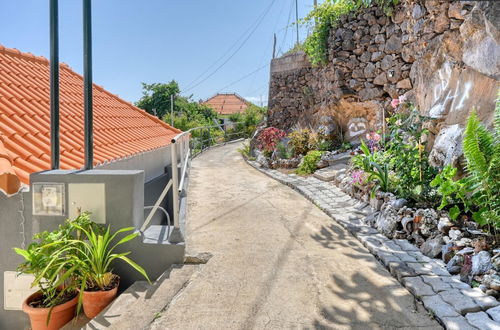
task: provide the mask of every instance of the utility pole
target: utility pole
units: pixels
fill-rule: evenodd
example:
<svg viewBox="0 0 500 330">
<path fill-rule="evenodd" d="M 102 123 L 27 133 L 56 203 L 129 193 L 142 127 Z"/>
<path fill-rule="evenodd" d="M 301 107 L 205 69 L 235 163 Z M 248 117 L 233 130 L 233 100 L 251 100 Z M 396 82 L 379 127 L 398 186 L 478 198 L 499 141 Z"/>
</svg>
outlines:
<svg viewBox="0 0 500 330">
<path fill-rule="evenodd" d="M 173 128 L 174 124 L 174 111 L 173 113 L 174 106 L 173 108 L 174 102 L 174 95 L 172 92 L 171 97 L 171 125 Z"/>
<path fill-rule="evenodd" d="M 295 0 L 296 17 L 296 45 L 300 44 L 299 43 L 299 24 L 298 19 L 299 21 L 298 14 L 298 0 Z"/>
<path fill-rule="evenodd" d="M 276 35 L 276 33 L 274 33 L 274 37 L 273 48 L 272 58 L 274 59 L 275 58 L 276 44 L 277 40 Z"/>
</svg>

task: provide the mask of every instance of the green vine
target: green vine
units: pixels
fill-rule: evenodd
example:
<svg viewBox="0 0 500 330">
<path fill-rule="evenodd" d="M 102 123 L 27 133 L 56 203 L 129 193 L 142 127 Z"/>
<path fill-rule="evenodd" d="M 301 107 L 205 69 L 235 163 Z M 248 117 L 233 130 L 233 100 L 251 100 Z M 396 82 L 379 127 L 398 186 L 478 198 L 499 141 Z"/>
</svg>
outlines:
<svg viewBox="0 0 500 330">
<path fill-rule="evenodd" d="M 382 9 L 387 15 L 391 16 L 393 6 L 399 3 L 399 0 L 326 0 L 313 9 L 306 17 L 299 21 L 299 24 L 305 25 L 312 28 L 312 32 L 303 43 L 302 48 L 305 52 L 313 65 L 319 65 L 327 63 L 328 38 L 331 29 L 336 27 L 342 17 L 356 11 L 362 7 L 367 7 L 375 5 Z"/>
</svg>

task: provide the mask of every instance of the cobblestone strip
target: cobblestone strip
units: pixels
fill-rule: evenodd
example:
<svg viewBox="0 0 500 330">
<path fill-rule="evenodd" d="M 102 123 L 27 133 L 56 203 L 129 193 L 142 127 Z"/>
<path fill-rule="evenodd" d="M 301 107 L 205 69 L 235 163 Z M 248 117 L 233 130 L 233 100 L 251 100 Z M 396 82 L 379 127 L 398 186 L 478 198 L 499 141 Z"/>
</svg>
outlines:
<svg viewBox="0 0 500 330">
<path fill-rule="evenodd" d="M 295 174 L 285 174 L 276 170 L 261 168 L 257 162 L 248 161 L 249 164 L 261 172 L 299 192 L 323 211 L 345 228 L 361 242 L 415 297 L 422 301 L 423 305 L 441 322 L 446 329 L 500 329 L 500 305 L 495 298 L 484 294 L 481 290 L 472 288 L 449 274 L 442 261 L 429 258 L 422 254 L 419 249 L 404 239 L 398 239 L 390 240 L 375 229 L 365 224 L 364 218 L 374 212 L 369 204 L 354 199 L 344 193 L 340 189 L 330 182 L 324 182 L 312 176 L 302 177 Z"/>
</svg>

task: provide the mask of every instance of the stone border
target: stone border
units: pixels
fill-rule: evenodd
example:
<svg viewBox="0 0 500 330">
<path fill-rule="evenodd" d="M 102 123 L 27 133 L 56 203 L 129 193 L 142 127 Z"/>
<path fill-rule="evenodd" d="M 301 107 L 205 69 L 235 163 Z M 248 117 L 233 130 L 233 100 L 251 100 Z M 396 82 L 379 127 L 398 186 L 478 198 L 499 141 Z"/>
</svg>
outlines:
<svg viewBox="0 0 500 330">
<path fill-rule="evenodd" d="M 258 162 L 246 160 L 248 164 L 270 177 L 286 185 L 299 192 L 358 239 L 391 273 L 410 292 L 421 301 L 427 310 L 447 329 L 500 329 L 500 304 L 494 297 L 486 295 L 478 288 L 472 288 L 467 284 L 450 275 L 442 261 L 430 258 L 422 254 L 418 248 L 404 239 L 389 239 L 364 222 L 364 218 L 374 212 L 369 204 L 352 198 L 343 192 L 331 182 L 324 182 L 312 176 L 302 177 L 295 174 L 285 174 L 273 169 L 262 168 Z"/>
</svg>

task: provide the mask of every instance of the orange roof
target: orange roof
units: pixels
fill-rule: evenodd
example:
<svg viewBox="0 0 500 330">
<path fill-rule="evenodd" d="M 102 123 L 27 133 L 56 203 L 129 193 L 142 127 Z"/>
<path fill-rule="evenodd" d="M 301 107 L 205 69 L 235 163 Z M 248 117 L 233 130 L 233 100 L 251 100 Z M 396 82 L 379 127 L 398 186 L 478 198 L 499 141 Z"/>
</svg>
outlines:
<svg viewBox="0 0 500 330">
<path fill-rule="evenodd" d="M 19 190 L 19 181 L 29 185 L 29 174 L 51 168 L 50 134 L 49 61 L 45 58 L 0 46 L 0 188 L 10 194 Z M 94 165 L 165 146 L 171 143 L 171 139 L 180 132 L 159 119 L 106 91 L 101 87 L 93 85 L 94 136 Z M 60 64 L 60 156 L 62 169 L 78 169 L 84 166 L 83 119 L 83 77 L 73 71 L 66 64 Z"/>
<path fill-rule="evenodd" d="M 202 103 L 209 106 L 215 110 L 219 114 L 224 114 L 243 113 L 249 105 L 249 102 L 240 96 L 236 94 L 217 94 Z"/>
</svg>

